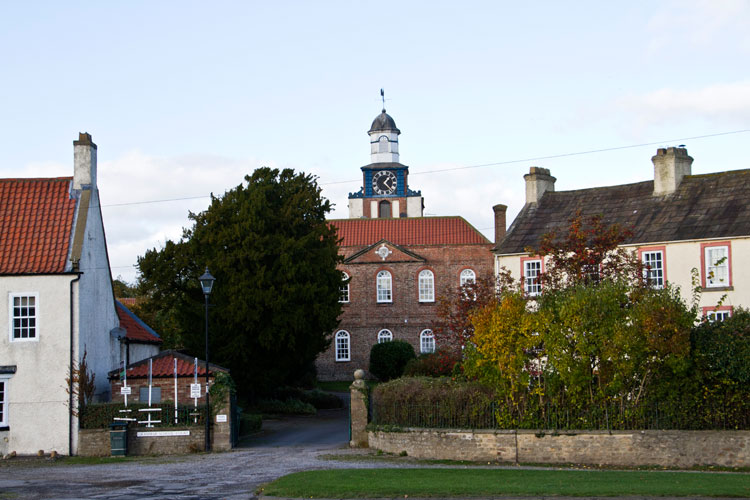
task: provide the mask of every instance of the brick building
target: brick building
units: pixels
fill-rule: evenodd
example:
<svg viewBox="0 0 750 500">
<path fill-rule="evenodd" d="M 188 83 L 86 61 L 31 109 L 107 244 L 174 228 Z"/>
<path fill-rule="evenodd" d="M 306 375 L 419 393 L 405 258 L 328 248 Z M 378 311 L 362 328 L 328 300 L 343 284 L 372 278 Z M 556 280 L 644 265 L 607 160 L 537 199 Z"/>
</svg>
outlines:
<svg viewBox="0 0 750 500">
<path fill-rule="evenodd" d="M 342 287 L 341 298 L 343 313 L 329 349 L 318 357 L 316 364 L 320 380 L 349 380 L 356 368 L 368 369 L 370 348 L 376 343 L 399 339 L 410 342 L 418 353 L 432 352 L 437 348 L 431 328 L 436 315 L 436 301 L 441 294 L 456 290 L 461 283 L 493 274 L 492 243 L 461 217 L 423 217 L 423 194 L 408 187 L 408 167 L 399 162 L 398 141 L 399 130 L 384 109 L 374 120 L 370 129 L 371 163 L 362 167 L 363 185 L 360 191 L 349 195 L 349 219 L 331 220 L 341 238 L 340 251 L 344 259 L 340 267 L 348 280 Z"/>
</svg>

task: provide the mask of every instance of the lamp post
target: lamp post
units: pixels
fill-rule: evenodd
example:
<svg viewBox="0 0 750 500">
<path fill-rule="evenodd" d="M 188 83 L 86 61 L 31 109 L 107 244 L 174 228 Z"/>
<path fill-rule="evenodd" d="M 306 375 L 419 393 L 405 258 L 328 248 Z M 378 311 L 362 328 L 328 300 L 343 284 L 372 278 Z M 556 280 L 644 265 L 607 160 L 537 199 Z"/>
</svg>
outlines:
<svg viewBox="0 0 750 500">
<path fill-rule="evenodd" d="M 209 355 L 208 332 L 208 316 L 209 298 L 215 279 L 210 273 L 207 266 L 205 272 L 199 279 L 205 298 L 205 362 L 206 392 L 206 405 L 205 428 L 205 449 L 207 452 L 211 450 L 210 439 L 210 423 L 211 418 L 210 407 L 209 384 Z"/>
</svg>

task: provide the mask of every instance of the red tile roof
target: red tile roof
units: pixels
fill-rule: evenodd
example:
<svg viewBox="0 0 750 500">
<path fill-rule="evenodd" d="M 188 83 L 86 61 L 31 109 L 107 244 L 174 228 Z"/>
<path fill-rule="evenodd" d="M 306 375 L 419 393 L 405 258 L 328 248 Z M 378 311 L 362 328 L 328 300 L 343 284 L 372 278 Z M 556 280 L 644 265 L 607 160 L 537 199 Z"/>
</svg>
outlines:
<svg viewBox="0 0 750 500">
<path fill-rule="evenodd" d="M 159 338 L 158 334 L 141 320 L 118 300 L 115 303 L 120 323 L 120 327 L 126 330 L 126 337 L 127 339 L 139 342 L 156 343 L 161 344 L 163 341 Z"/>
<path fill-rule="evenodd" d="M 139 361 L 128 366 L 127 371 L 127 378 L 148 378 L 148 373 L 149 359 L 152 359 L 152 378 L 174 377 L 174 360 L 177 359 L 177 371 L 178 377 L 192 377 L 194 374 L 194 358 L 173 350 L 162 351 L 162 352 L 155 356 Z M 205 377 L 205 362 L 199 359 L 198 362 L 198 377 Z M 219 371 L 228 372 L 227 369 L 211 363 L 209 369 L 209 375 L 213 375 L 214 371 Z M 110 378 L 119 379 L 121 370 L 114 370 L 109 373 Z"/>
<path fill-rule="evenodd" d="M 69 194 L 72 177 L 60 178 L 28 179 L 0 179 L 0 274 L 41 274 L 65 272 L 72 233 L 76 201 Z"/>
<path fill-rule="evenodd" d="M 374 244 L 383 239 L 398 245 L 435 245 L 468 244 L 491 244 L 491 242 L 460 216 L 452 217 L 432 217 L 357 219 L 347 219 L 331 220 L 330 223 L 338 229 L 338 236 L 342 239 L 341 246 L 365 246 Z"/>
</svg>

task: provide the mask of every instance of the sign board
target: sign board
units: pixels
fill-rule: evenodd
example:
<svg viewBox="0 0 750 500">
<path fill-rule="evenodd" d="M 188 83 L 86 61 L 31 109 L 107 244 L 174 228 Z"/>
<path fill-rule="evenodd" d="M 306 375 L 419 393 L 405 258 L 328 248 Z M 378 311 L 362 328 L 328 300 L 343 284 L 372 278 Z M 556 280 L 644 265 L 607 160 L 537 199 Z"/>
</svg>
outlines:
<svg viewBox="0 0 750 500">
<path fill-rule="evenodd" d="M 129 386 L 123 386 L 122 388 L 121 386 L 120 393 L 123 395 L 130 395 L 132 391 L 132 388 Z"/>
<path fill-rule="evenodd" d="M 182 436 L 190 436 L 190 430 L 181 430 L 179 431 L 141 431 L 137 432 L 136 437 L 159 437 Z"/>
<path fill-rule="evenodd" d="M 201 384 L 190 384 L 190 397 L 193 398 L 200 398 L 201 396 Z"/>
<path fill-rule="evenodd" d="M 222 423 L 227 422 L 227 415 L 225 414 L 217 414 L 216 417 L 216 422 L 218 423 Z"/>
</svg>

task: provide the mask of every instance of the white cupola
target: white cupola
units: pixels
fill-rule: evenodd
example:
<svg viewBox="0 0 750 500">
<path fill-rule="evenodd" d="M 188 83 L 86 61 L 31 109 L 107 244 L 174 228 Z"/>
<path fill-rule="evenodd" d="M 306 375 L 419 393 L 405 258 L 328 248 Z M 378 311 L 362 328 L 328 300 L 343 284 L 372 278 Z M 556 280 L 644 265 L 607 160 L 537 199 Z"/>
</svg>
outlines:
<svg viewBox="0 0 750 500">
<path fill-rule="evenodd" d="M 371 153 L 371 163 L 399 163 L 398 136 L 401 131 L 397 128 L 394 119 L 386 113 L 384 108 L 381 113 L 374 120 L 368 133 L 370 137 Z"/>
</svg>

